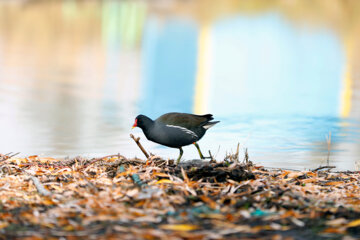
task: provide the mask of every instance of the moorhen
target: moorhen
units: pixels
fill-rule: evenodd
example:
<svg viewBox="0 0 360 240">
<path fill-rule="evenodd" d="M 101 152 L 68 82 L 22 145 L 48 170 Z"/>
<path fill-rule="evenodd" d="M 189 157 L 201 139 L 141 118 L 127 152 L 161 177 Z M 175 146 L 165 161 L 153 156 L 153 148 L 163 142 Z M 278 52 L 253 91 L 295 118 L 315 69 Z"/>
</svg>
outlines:
<svg viewBox="0 0 360 240">
<path fill-rule="evenodd" d="M 201 159 L 204 159 L 199 146 L 196 142 L 200 140 L 208 129 L 220 121 L 210 121 L 214 119 L 211 114 L 202 115 L 198 115 L 183 113 L 178 113 L 174 112 L 165 114 L 154 120 L 144 115 L 138 115 L 132 128 L 137 127 L 142 129 L 147 139 L 156 143 L 170 147 L 180 149 L 180 154 L 177 160 L 178 164 L 183 154 L 182 147 L 187 145 L 194 144 L 198 151 Z"/>
</svg>

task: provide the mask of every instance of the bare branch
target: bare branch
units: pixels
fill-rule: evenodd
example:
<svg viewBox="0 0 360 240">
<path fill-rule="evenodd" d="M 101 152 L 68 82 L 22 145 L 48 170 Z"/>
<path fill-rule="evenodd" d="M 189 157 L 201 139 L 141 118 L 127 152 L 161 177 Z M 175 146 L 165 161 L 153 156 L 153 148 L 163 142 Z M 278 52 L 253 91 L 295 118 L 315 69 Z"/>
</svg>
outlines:
<svg viewBox="0 0 360 240">
<path fill-rule="evenodd" d="M 313 172 L 324 169 L 332 169 L 337 167 L 335 166 L 321 166 L 317 168 L 311 171 L 313 171 Z"/>
<path fill-rule="evenodd" d="M 135 138 L 133 134 L 130 134 L 130 136 L 135 142 L 146 157 L 148 160 L 149 156 L 149 155 L 143 147 L 140 142 L 140 137 L 136 138 Z"/>
</svg>

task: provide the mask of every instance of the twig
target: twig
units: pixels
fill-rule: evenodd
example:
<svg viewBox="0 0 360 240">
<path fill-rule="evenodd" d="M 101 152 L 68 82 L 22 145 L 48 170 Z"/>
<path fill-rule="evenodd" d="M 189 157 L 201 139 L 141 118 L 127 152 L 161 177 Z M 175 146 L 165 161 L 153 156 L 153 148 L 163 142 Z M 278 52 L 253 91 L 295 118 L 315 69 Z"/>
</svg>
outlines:
<svg viewBox="0 0 360 240">
<path fill-rule="evenodd" d="M 88 237 L 92 235 L 93 237 L 95 234 L 95 237 L 100 230 L 106 228 L 103 226 L 105 225 L 101 223 L 85 230 L 69 231 L 60 230 L 54 229 L 50 229 L 50 234 L 57 237 L 81 237 L 85 236 Z"/>
<path fill-rule="evenodd" d="M 141 150 L 148 160 L 149 156 L 149 155 L 143 147 L 140 142 L 140 137 L 136 138 L 135 138 L 133 134 L 130 134 L 130 136 L 135 142 Z"/>
<path fill-rule="evenodd" d="M 250 170 L 249 165 L 250 165 L 248 152 L 248 148 L 245 148 L 245 152 L 244 159 L 246 167 L 248 171 Z"/>
<path fill-rule="evenodd" d="M 220 148 L 220 144 L 217 151 L 217 152 L 214 156 L 215 160 L 216 159 L 218 154 L 219 154 Z"/>
<path fill-rule="evenodd" d="M 39 179 L 34 176 L 30 176 L 30 178 L 33 182 L 36 188 L 40 195 L 46 196 L 50 196 L 51 194 L 51 192 L 46 189 L 45 188 L 39 180 Z"/>
<path fill-rule="evenodd" d="M 329 135 L 326 137 L 328 150 L 327 159 L 327 166 L 329 166 L 330 148 L 331 150 L 331 131 L 329 131 Z"/>
<path fill-rule="evenodd" d="M 321 166 L 311 171 L 315 172 L 322 169 L 327 169 L 328 168 L 329 169 L 336 168 L 336 166 Z"/>
<path fill-rule="evenodd" d="M 272 167 L 265 167 L 265 166 L 262 168 L 276 170 L 281 171 L 285 170 L 299 172 L 302 171 L 297 169 L 286 168 Z"/>
<path fill-rule="evenodd" d="M 80 169 L 80 170 L 86 168 L 91 165 L 99 161 L 103 160 L 107 158 L 115 157 L 117 156 L 120 160 L 120 158 L 125 159 L 126 159 L 125 157 L 119 154 L 115 154 L 111 155 L 108 155 L 103 157 L 97 158 L 92 159 L 90 163 L 83 165 Z"/>
<path fill-rule="evenodd" d="M 210 150 L 209 149 L 210 160 L 211 158 L 210 163 L 216 163 L 216 161 L 213 157 Z"/>
<path fill-rule="evenodd" d="M 11 155 L 8 155 L 9 158 L 11 158 L 21 153 L 19 152 L 15 153 Z"/>
<path fill-rule="evenodd" d="M 12 154 L 12 152 L 11 152 L 9 153 L 8 153 L 4 155 L 0 156 L 0 163 L 5 161 L 19 154 L 21 152 L 19 152 Z M 13 155 L 10 155 L 11 154 Z"/>
<path fill-rule="evenodd" d="M 243 162 L 244 161 L 247 165 L 249 157 L 248 154 L 248 150 L 249 149 L 245 148 L 244 158 Z"/>
<path fill-rule="evenodd" d="M 244 158 L 243 163 L 244 161 L 245 165 L 248 165 L 249 161 L 248 149 L 246 147 L 245 149 Z"/>
<path fill-rule="evenodd" d="M 239 151 L 240 143 L 238 143 L 236 153 L 235 159 L 237 163 L 238 162 L 239 164 Z"/>
<path fill-rule="evenodd" d="M 329 169 L 336 168 L 336 166 L 330 166 L 329 161 L 330 156 L 331 144 L 331 131 L 329 131 L 329 135 L 327 137 L 326 135 L 327 148 L 328 152 L 327 153 L 327 165 L 325 166 L 321 166 L 311 171 L 315 172 L 322 169 Z"/>
</svg>

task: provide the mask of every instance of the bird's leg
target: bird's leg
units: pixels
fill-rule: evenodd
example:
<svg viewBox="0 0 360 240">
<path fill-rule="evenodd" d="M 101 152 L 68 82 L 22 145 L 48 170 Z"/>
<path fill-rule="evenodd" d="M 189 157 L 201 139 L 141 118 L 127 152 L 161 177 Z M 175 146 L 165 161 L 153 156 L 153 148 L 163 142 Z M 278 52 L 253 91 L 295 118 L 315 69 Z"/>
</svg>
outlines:
<svg viewBox="0 0 360 240">
<path fill-rule="evenodd" d="M 177 160 L 176 164 L 179 164 L 181 158 L 183 154 L 183 151 L 181 147 L 178 149 L 180 150 L 180 154 Z"/>
<path fill-rule="evenodd" d="M 194 144 L 197 149 L 201 159 L 205 159 L 205 158 L 201 152 L 199 145 L 195 142 L 194 143 Z"/>
</svg>

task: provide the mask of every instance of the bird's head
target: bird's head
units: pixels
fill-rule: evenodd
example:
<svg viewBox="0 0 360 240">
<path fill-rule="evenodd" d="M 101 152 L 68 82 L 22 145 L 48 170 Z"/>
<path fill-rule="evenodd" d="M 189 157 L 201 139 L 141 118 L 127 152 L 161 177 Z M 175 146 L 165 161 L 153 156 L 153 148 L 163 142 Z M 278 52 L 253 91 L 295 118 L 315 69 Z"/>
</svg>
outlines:
<svg viewBox="0 0 360 240">
<path fill-rule="evenodd" d="M 151 119 L 144 115 L 138 115 L 135 119 L 135 121 L 132 127 L 133 128 L 138 127 L 142 129 L 146 126 L 151 122 L 154 122 Z"/>
</svg>

